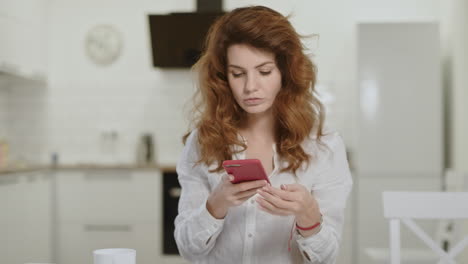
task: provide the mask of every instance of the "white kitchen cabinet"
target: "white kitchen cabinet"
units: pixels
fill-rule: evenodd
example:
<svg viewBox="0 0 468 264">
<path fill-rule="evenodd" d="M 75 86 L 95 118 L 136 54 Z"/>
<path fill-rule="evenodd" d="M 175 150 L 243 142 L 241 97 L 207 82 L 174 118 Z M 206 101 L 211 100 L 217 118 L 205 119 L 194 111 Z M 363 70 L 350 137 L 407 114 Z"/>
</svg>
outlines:
<svg viewBox="0 0 468 264">
<path fill-rule="evenodd" d="M 0 34 L 1 38 L 0 45 L 0 72 L 5 72 L 23 78 L 33 80 L 45 80 L 46 71 L 47 65 L 46 61 L 47 17 L 46 18 L 47 0 L 41 0 L 33 1 L 25 0 L 2 0 L 0 3 Z"/>
<path fill-rule="evenodd" d="M 62 171 L 58 172 L 56 179 L 57 183 L 57 204 L 59 214 L 57 219 L 61 222 L 77 222 L 88 223 L 106 221 L 110 220 L 124 222 L 154 222 L 158 221 L 160 208 L 158 196 L 161 189 L 160 184 L 161 177 L 159 171 L 155 170 L 145 171 L 101 169 L 99 170 L 88 170 Z"/>
<path fill-rule="evenodd" d="M 158 253 L 156 246 L 159 238 L 158 227 L 157 223 L 130 223 L 130 222 L 118 224 L 109 223 L 95 224 L 85 224 L 78 222 L 67 223 L 60 224 L 60 242 L 58 246 L 60 254 L 60 259 L 57 263 L 67 263 L 71 264 L 92 263 L 92 254 L 93 250 L 103 248 L 131 248 L 136 249 L 137 255 L 137 263 L 141 264 L 152 263 L 157 263 Z"/>
<path fill-rule="evenodd" d="M 168 263 L 185 263 L 180 257 L 167 257 L 162 255 L 162 176 L 159 170 L 96 169 L 94 170 L 59 170 L 55 171 L 57 208 L 57 263 L 77 264 L 92 263 L 92 251 L 101 248 L 123 247 L 137 249 L 137 264 Z"/>
<path fill-rule="evenodd" d="M 49 173 L 45 171 L 41 172 L 31 172 L 4 174 L 0 176 L 0 208 L 2 208 L 0 220 L 0 257 L 0 263 L 15 263 L 40 262 L 47 263 L 52 261 L 53 247 L 52 210 L 52 181 Z"/>
</svg>

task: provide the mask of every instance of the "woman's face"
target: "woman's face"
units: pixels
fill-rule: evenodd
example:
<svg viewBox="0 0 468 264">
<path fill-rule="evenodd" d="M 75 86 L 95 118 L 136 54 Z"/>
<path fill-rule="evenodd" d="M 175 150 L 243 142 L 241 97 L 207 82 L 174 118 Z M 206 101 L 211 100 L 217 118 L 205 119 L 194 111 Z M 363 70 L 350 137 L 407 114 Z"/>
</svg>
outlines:
<svg viewBox="0 0 468 264">
<path fill-rule="evenodd" d="M 260 114 L 269 112 L 281 87 L 281 73 L 277 67 L 275 61 L 275 57 L 273 53 L 260 50 L 248 45 L 242 44 L 234 44 L 229 47 L 227 51 L 227 58 L 228 64 L 227 68 L 228 80 L 229 85 L 237 102 L 243 110 L 250 114 Z"/>
</svg>

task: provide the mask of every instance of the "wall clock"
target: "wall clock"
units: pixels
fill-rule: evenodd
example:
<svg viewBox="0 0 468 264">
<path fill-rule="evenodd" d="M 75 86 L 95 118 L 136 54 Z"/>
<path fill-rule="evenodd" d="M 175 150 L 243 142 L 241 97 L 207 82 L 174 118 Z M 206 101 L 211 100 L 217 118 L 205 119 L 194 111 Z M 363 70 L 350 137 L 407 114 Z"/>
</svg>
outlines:
<svg viewBox="0 0 468 264">
<path fill-rule="evenodd" d="M 121 55 L 123 43 L 122 35 L 114 26 L 102 24 L 103 25 L 97 25 L 93 27 L 87 32 L 85 40 L 85 50 L 87 55 L 94 63 L 98 65 L 105 66 L 109 65 L 115 62 L 119 57 Z"/>
</svg>

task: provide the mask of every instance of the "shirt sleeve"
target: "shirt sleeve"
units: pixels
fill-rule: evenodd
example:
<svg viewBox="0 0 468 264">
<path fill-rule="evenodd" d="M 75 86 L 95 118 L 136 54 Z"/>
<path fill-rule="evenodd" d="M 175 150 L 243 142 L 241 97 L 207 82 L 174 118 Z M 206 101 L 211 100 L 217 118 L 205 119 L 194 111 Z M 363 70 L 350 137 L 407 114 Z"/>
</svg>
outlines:
<svg viewBox="0 0 468 264">
<path fill-rule="evenodd" d="M 318 176 L 320 180 L 313 188 L 312 193 L 319 205 L 323 217 L 323 221 L 321 229 L 318 233 L 309 237 L 303 237 L 295 231 L 295 237 L 305 263 L 322 264 L 330 264 L 335 263 L 338 253 L 339 247 L 341 240 L 346 202 L 352 187 L 352 180 L 346 155 L 345 147 L 341 137 L 338 133 L 334 133 L 330 136 L 323 136 L 328 138 L 324 140 L 330 142 L 327 145 L 329 149 L 326 161 L 327 165 L 326 169 Z"/>
<path fill-rule="evenodd" d="M 223 229 L 224 219 L 216 219 L 209 213 L 206 207 L 206 202 L 210 192 L 207 176 L 207 171 L 202 170 L 202 165 L 196 164 L 198 160 L 198 150 L 196 136 L 196 131 L 193 131 L 187 140 L 176 168 L 179 182 L 181 186 L 181 194 L 178 206 L 178 214 L 175 220 L 175 228 L 174 237 L 180 253 L 184 258 L 192 262 L 201 259 L 209 253 L 214 246 L 217 237 Z"/>
</svg>

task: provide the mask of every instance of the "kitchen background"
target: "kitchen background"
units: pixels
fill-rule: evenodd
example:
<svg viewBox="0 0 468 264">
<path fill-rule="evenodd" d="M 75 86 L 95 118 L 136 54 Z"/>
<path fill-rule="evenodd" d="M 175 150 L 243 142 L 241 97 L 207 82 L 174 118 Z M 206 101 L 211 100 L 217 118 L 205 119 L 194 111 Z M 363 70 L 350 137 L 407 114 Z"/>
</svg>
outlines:
<svg viewBox="0 0 468 264">
<path fill-rule="evenodd" d="M 194 88 L 193 76 L 189 70 L 153 67 L 148 14 L 166 14 L 171 12 L 196 12 L 198 3 L 195 0 L 151 1 L 150 0 L 119 1 L 111 0 L 0 0 L 0 263 L 54 262 L 55 263 L 91 263 L 91 250 L 104 247 L 131 247 L 137 249 L 138 263 L 184 263 L 177 255 L 165 254 L 173 251 L 171 245 L 164 245 L 172 234 L 167 229 L 171 218 L 167 216 L 175 213 L 169 209 L 177 196 L 177 185 L 173 182 L 175 164 L 182 148 L 181 137 L 188 129 L 186 114 Z M 262 4 L 291 15 L 291 21 L 300 34 L 319 34 L 305 41 L 318 67 L 318 87 L 328 108 L 328 124 L 340 131 L 346 142 L 356 184 L 347 210 L 347 220 L 339 263 L 378 263 L 368 253 L 368 247 L 387 248 L 387 223 L 382 216 L 379 200 L 380 189 L 438 190 L 444 187 L 445 168 L 462 173 L 468 171 L 468 2 L 463 0 L 352 0 L 306 1 L 306 0 L 278 1 L 223 0 L 223 10 L 227 11 L 240 6 Z M 386 175 L 377 177 L 367 175 L 365 158 L 367 153 L 389 155 L 398 151 L 385 153 L 385 144 L 374 153 L 372 137 L 383 143 L 389 136 L 372 133 L 374 124 L 365 121 L 361 83 L 368 58 L 379 57 L 366 52 L 366 45 L 380 45 L 371 35 L 385 28 L 366 28 L 367 24 L 428 23 L 433 34 L 419 40 L 420 49 L 430 52 L 437 63 L 430 64 L 435 67 L 425 68 L 423 63 L 410 69 L 416 72 L 411 83 L 422 83 L 425 74 L 431 74 L 435 83 L 428 93 L 423 87 L 407 92 L 412 105 L 391 109 L 393 115 L 387 118 L 403 129 L 423 120 L 426 125 L 410 136 L 419 135 L 418 146 L 428 146 L 427 149 L 409 153 L 409 161 L 422 166 L 426 163 L 431 170 L 407 170 L 418 176 L 403 177 L 401 171 L 388 171 L 399 174 L 398 180 Z M 117 30 L 122 42 L 115 61 L 107 65 L 96 64 L 86 51 L 87 36 L 96 25 L 108 25 Z M 154 149 L 153 162 L 141 162 L 142 135 L 151 134 Z M 423 109 L 421 120 L 405 120 L 408 108 Z M 460 263 L 468 263 L 468 252 L 459 257 Z M 429 157 L 410 156 L 411 153 L 426 153 Z M 389 70 L 374 60 L 376 69 Z M 372 174 L 385 168 L 371 167 Z M 434 37 L 436 44 L 423 42 Z M 427 178 L 417 173 L 433 173 Z M 411 241 L 411 246 L 425 247 Z M 403 38 L 393 41 L 405 43 Z"/>
</svg>

